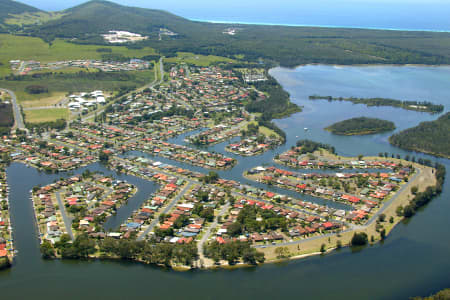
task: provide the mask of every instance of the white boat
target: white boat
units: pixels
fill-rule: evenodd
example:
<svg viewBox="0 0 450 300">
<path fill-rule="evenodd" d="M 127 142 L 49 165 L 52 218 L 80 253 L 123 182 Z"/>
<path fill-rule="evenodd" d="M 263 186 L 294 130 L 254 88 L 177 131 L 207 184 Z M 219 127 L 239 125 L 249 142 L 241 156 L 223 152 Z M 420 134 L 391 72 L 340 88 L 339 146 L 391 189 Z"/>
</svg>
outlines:
<svg viewBox="0 0 450 300">
<path fill-rule="evenodd" d="M 307 131 L 308 129 L 309 128 L 305 127 L 304 130 Z"/>
</svg>

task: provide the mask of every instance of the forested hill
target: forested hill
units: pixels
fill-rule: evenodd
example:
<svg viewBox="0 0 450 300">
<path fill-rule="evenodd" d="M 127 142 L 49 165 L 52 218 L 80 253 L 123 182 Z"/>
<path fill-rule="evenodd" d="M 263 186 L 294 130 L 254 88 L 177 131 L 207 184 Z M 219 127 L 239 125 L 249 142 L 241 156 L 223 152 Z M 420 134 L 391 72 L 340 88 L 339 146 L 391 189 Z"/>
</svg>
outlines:
<svg viewBox="0 0 450 300">
<path fill-rule="evenodd" d="M 345 28 L 322 28 L 306 27 L 217 24 L 191 21 L 163 11 L 123 6 L 105 1 L 91 1 L 64 11 L 62 17 L 51 20 L 39 26 L 29 26 L 16 33 L 40 37 L 48 42 L 56 38 L 66 38 L 76 43 L 97 44 L 105 43 L 100 34 L 112 30 L 124 30 L 149 36 L 148 40 L 128 46 L 133 47 L 149 46 L 158 50 L 162 55 L 171 56 L 180 51 L 207 55 L 211 54 L 228 57 L 239 55 L 246 61 L 259 62 L 290 67 L 309 63 L 344 64 L 450 64 L 450 33 L 355 29 Z M 160 39 L 159 32 L 160 28 L 166 28 L 178 34 L 175 36 L 164 36 Z M 230 28 L 236 29 L 234 36 L 223 32 Z"/>
<path fill-rule="evenodd" d="M 390 143 L 401 148 L 409 150 L 418 151 L 445 157 L 450 158 L 450 112 L 448 112 L 435 121 L 427 122 L 421 122 L 418 126 L 404 130 L 394 135 L 389 138 Z"/>
<path fill-rule="evenodd" d="M 169 27 L 175 29 L 186 27 L 195 27 L 195 23 L 164 11 L 123 6 L 115 3 L 104 1 L 91 1 L 63 11 L 64 17 L 54 20 L 49 21 L 41 26 L 29 29 L 28 33 L 39 36 L 45 40 L 50 41 L 57 37 L 62 38 L 76 38 L 80 41 L 99 43 L 104 42 L 100 35 L 111 30 L 121 30 L 128 31 L 145 35 L 151 35 L 155 38 L 160 29 Z"/>
<path fill-rule="evenodd" d="M 0 23 L 3 23 L 5 19 L 10 15 L 8 14 L 19 14 L 27 12 L 36 12 L 40 11 L 40 10 L 31 6 L 18 2 L 10 0 L 0 0 Z"/>
</svg>

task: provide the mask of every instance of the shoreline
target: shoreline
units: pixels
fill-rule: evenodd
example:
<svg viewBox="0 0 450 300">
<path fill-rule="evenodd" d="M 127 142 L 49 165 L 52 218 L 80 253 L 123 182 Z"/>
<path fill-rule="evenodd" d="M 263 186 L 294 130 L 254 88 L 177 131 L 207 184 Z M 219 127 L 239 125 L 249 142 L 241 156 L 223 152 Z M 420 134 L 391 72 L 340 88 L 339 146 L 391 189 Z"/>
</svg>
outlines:
<svg viewBox="0 0 450 300">
<path fill-rule="evenodd" d="M 354 26 L 332 25 L 304 24 L 277 23 L 255 22 L 238 21 L 218 20 L 209 20 L 198 18 L 186 18 L 195 22 L 199 22 L 215 24 L 234 25 L 244 25 L 267 26 L 296 27 L 330 29 L 344 29 L 367 30 L 394 31 L 419 32 L 442 33 L 450 33 L 450 29 L 446 30 L 428 29 L 415 29 L 399 28 L 377 27 L 362 27 Z"/>
<path fill-rule="evenodd" d="M 279 65 L 271 68 L 269 68 L 269 72 L 273 70 L 278 68 L 290 71 L 294 71 L 302 67 L 315 66 L 327 66 L 343 68 L 348 67 L 348 68 L 353 67 L 399 67 L 397 68 L 406 67 L 416 67 L 427 68 L 425 67 L 434 68 L 450 68 L 450 64 L 393 64 L 392 63 L 386 64 L 381 63 L 377 64 L 373 63 L 365 64 L 335 64 L 329 63 L 331 64 L 323 63 L 306 63 L 304 64 L 300 64 L 292 67 L 284 66 Z"/>
</svg>

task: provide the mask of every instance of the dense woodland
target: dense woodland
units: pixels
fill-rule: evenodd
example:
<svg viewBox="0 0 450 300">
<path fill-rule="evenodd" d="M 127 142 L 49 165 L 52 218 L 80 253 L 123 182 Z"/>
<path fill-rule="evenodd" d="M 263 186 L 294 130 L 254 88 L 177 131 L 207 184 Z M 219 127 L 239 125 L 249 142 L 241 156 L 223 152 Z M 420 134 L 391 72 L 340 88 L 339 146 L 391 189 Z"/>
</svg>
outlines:
<svg viewBox="0 0 450 300">
<path fill-rule="evenodd" d="M 398 208 L 397 211 L 402 213 L 405 218 L 409 218 L 413 216 L 419 209 L 427 204 L 436 196 L 441 194 L 446 174 L 446 170 L 445 166 L 438 163 L 436 163 L 435 168 L 436 168 L 435 175 L 437 181 L 436 186 L 432 187 L 432 186 L 427 187 L 425 191 L 417 193 L 417 187 L 413 187 L 412 191 L 415 195 L 411 202 L 403 208 L 401 207 Z"/>
<path fill-rule="evenodd" d="M 417 111 L 434 113 L 438 113 L 443 112 L 444 106 L 440 104 L 434 104 L 430 102 L 426 101 L 405 101 L 393 99 L 385 98 L 367 98 L 345 97 L 341 97 L 323 96 L 313 95 L 308 97 L 311 100 L 317 100 L 340 101 L 347 101 L 351 102 L 355 104 L 364 104 L 368 106 L 386 106 L 404 108 L 402 109 Z"/>
<path fill-rule="evenodd" d="M 305 139 L 304 140 L 300 140 L 296 142 L 297 149 L 295 150 L 301 154 L 313 153 L 314 152 L 320 149 L 324 149 L 327 150 L 332 153 L 335 153 L 335 148 L 329 144 L 325 144 Z"/>
<path fill-rule="evenodd" d="M 290 101 L 290 96 L 281 86 L 274 78 L 268 75 L 268 80 L 263 82 L 255 83 L 254 85 L 258 90 L 268 94 L 267 98 L 263 100 L 259 99 L 255 99 L 246 105 L 246 109 L 250 112 L 255 112 L 262 113 L 261 120 L 266 122 L 275 118 L 280 118 L 288 116 L 293 113 L 301 111 L 300 107 Z"/>
<path fill-rule="evenodd" d="M 14 119 L 12 106 L 13 105 L 4 103 L 0 103 L 0 134 L 3 135 L 9 133 L 9 132 L 11 128 L 14 124 Z"/>
<path fill-rule="evenodd" d="M 445 33 L 329 28 L 216 24 L 190 21 L 163 11 L 128 7 L 105 1 L 92 1 L 64 11 L 66 15 L 59 19 L 50 21 L 39 26 L 26 26 L 17 30 L 16 33 L 40 37 L 50 43 L 56 38 L 68 38 L 77 43 L 92 44 L 105 44 L 100 34 L 113 30 L 125 30 L 149 36 L 149 40 L 128 46 L 133 48 L 145 46 L 151 46 L 167 57 L 175 55 L 179 51 L 230 57 L 243 54 L 245 61 L 263 61 L 290 67 L 310 63 L 343 64 L 450 64 L 450 33 Z M 166 28 L 178 34 L 178 36 L 158 38 L 160 28 Z M 238 33 L 233 36 L 222 33 L 228 27 L 238 27 Z"/>
<path fill-rule="evenodd" d="M 396 128 L 394 123 L 390 121 L 374 118 L 361 117 L 357 118 L 353 118 L 346 120 L 338 122 L 326 128 L 326 129 L 334 134 L 341 135 L 362 135 L 373 134 L 387 131 L 391 131 Z"/>
<path fill-rule="evenodd" d="M 63 235 L 60 241 L 52 245 L 46 240 L 41 246 L 41 253 L 44 258 L 53 258 L 58 255 L 66 259 L 74 259 L 87 258 L 100 251 L 99 257 L 104 258 L 118 258 L 128 260 L 138 260 L 146 263 L 166 266 L 169 267 L 174 264 L 178 264 L 186 266 L 190 266 L 198 257 L 197 247 L 195 243 L 181 244 L 157 243 L 153 241 L 119 240 L 107 237 L 103 240 L 99 240 L 90 238 L 85 234 L 78 235 L 72 244 L 68 235 Z"/>
<path fill-rule="evenodd" d="M 434 121 L 420 123 L 418 126 L 404 130 L 391 136 L 389 139 L 390 143 L 401 148 L 409 150 L 422 152 L 445 157 L 450 157 L 450 111 Z"/>
</svg>

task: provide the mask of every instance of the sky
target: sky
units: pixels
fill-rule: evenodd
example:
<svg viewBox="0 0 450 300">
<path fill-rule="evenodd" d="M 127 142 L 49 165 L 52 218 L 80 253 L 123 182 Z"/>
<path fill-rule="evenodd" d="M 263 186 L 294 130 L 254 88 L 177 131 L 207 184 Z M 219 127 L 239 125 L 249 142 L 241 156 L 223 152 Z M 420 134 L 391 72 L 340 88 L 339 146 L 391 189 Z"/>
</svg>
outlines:
<svg viewBox="0 0 450 300">
<path fill-rule="evenodd" d="M 197 20 L 281 24 L 375 28 L 410 29 L 443 30 L 450 31 L 450 0 L 228 0 L 224 1 L 204 0 L 112 0 L 116 2 L 125 5 L 166 10 L 186 18 Z M 52 11 L 65 9 L 86 2 L 82 0 L 21 0 L 21 2 L 46 10 Z"/>
</svg>

